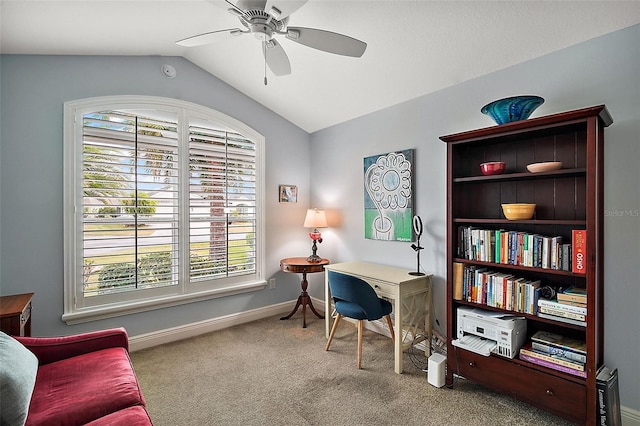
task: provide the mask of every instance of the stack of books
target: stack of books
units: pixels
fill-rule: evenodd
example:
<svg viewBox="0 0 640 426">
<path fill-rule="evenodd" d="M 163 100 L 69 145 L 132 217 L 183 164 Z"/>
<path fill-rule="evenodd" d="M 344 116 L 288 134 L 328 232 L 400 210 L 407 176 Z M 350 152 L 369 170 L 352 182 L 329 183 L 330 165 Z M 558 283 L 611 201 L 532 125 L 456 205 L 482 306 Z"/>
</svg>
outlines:
<svg viewBox="0 0 640 426">
<path fill-rule="evenodd" d="M 539 317 L 556 320 L 581 326 L 586 326 L 587 306 L 587 298 L 586 289 L 577 287 L 571 287 L 558 293 L 556 299 L 547 299 L 539 298 L 537 302 L 538 306 L 537 314 Z"/>
<path fill-rule="evenodd" d="M 559 371 L 581 377 L 586 377 L 585 365 L 586 361 L 586 342 L 541 330 L 535 333 L 532 337 L 530 342 L 526 344 L 520 349 L 519 355 L 519 359 L 529 362 Z"/>
</svg>

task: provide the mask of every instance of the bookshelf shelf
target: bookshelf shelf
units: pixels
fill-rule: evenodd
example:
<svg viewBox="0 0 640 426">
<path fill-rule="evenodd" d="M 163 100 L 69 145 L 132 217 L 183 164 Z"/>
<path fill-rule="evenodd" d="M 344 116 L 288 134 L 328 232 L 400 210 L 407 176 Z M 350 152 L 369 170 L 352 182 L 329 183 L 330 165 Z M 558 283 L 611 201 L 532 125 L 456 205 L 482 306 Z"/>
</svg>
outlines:
<svg viewBox="0 0 640 426">
<path fill-rule="evenodd" d="M 447 144 L 447 332 L 448 338 L 447 385 L 454 386 L 454 375 L 462 376 L 499 392 L 503 392 L 576 423 L 590 425 L 596 425 L 596 372 L 603 362 L 604 341 L 603 330 L 603 178 L 604 128 L 613 123 L 605 106 L 601 105 L 527 120 L 449 135 L 439 138 Z M 556 334 L 584 342 L 586 347 L 586 378 L 520 359 L 517 355 L 513 360 L 494 354 L 486 357 L 452 345 L 457 336 L 457 307 L 469 307 L 525 317 L 527 324 L 527 341 L 538 331 Z M 497 275 L 510 275 L 559 290 L 571 286 L 587 289 L 586 322 L 570 323 L 566 320 L 540 317 L 530 307 L 538 304 L 529 300 L 529 314 L 495 307 L 509 305 L 496 303 L 487 296 L 494 287 L 477 287 L 475 295 L 484 294 L 487 303 L 479 298 L 454 296 L 454 263 L 459 270 L 485 269 Z M 570 269 L 540 267 L 540 262 L 514 262 L 508 265 L 496 240 L 505 241 L 497 236 L 502 232 L 560 238 L 565 244 L 572 243 L 573 230 L 586 230 L 587 240 L 584 254 L 587 261 L 585 274 L 574 273 Z M 536 203 L 536 211 L 532 220 L 508 221 L 502 214 L 501 203 Z M 562 161 L 563 169 L 544 173 L 529 173 L 526 165 L 544 161 Z M 489 161 L 506 161 L 505 174 L 485 176 L 480 173 L 480 164 Z M 486 231 L 481 245 L 467 245 L 468 233 Z M 460 288 L 457 280 L 456 295 Z"/>
<path fill-rule="evenodd" d="M 528 271 L 531 273 L 536 273 L 572 277 L 578 279 L 584 279 L 586 275 L 578 274 L 568 271 L 550 269 L 538 268 L 523 266 L 479 261 L 460 258 L 454 258 L 453 262 L 459 262 L 465 264 L 478 265 L 485 266 L 489 268 L 494 268 L 508 270 L 513 270 Z"/>
<path fill-rule="evenodd" d="M 490 181 L 522 180 L 545 179 L 556 177 L 561 177 L 585 175 L 586 173 L 586 168 L 576 168 L 572 169 L 563 169 L 550 172 L 536 173 L 522 172 L 503 174 L 499 175 L 479 176 L 460 177 L 452 179 L 454 183 L 458 183 Z"/>
<path fill-rule="evenodd" d="M 545 323 L 552 324 L 556 326 L 564 328 L 577 330 L 581 331 L 585 331 L 585 327 L 568 323 L 557 321 L 528 314 L 521 312 L 512 311 L 493 307 L 485 304 L 480 304 L 466 301 L 462 300 L 457 300 L 455 304 L 462 306 L 469 306 L 475 308 L 497 312 L 503 312 L 507 314 L 511 314 L 524 317 L 531 321 L 533 321 Z"/>
<path fill-rule="evenodd" d="M 587 224 L 585 220 L 524 220 L 512 221 L 505 219 L 489 219 L 467 218 L 456 218 L 452 220 L 458 224 L 480 224 L 484 223 L 493 224 L 498 224 L 514 226 L 531 225 L 553 225 L 566 226 L 583 227 Z"/>
</svg>

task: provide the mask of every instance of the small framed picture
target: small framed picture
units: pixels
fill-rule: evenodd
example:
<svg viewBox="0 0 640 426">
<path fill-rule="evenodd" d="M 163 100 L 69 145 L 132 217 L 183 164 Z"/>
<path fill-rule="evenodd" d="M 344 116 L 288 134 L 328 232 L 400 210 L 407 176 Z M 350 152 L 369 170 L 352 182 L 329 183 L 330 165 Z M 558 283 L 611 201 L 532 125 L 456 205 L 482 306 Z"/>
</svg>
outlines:
<svg viewBox="0 0 640 426">
<path fill-rule="evenodd" d="M 297 186 L 293 185 L 279 185 L 279 202 L 284 203 L 293 203 L 297 202 Z"/>
</svg>

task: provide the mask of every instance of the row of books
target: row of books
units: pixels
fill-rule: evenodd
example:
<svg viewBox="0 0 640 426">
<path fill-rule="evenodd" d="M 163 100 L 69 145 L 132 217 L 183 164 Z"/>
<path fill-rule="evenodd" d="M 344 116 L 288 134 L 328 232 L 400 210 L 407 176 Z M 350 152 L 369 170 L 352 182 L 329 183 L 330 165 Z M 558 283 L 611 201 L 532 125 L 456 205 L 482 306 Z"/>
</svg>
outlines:
<svg viewBox="0 0 640 426">
<path fill-rule="evenodd" d="M 584 341 L 540 330 L 531 337 L 531 341 L 526 344 L 519 350 L 519 359 L 529 362 L 559 371 L 581 377 L 586 377 L 586 371 L 585 366 L 587 353 L 586 352 L 586 345 Z"/>
<path fill-rule="evenodd" d="M 538 268 L 569 271 L 576 273 L 585 273 L 586 261 L 584 254 L 586 243 L 586 230 L 572 230 L 572 239 L 571 243 L 563 241 L 563 236 L 546 236 L 519 231 L 507 231 L 503 229 L 495 230 L 481 229 L 471 226 L 460 226 L 458 230 L 458 244 L 457 253 L 458 257 L 470 260 Z"/>
<path fill-rule="evenodd" d="M 454 262 L 454 279 L 453 283 L 454 289 L 454 299 L 476 303 L 507 310 L 535 315 L 537 311 L 541 284 L 540 280 L 530 280 L 507 273 L 492 271 L 487 268 L 476 265 L 468 265 L 458 262 Z"/>
</svg>

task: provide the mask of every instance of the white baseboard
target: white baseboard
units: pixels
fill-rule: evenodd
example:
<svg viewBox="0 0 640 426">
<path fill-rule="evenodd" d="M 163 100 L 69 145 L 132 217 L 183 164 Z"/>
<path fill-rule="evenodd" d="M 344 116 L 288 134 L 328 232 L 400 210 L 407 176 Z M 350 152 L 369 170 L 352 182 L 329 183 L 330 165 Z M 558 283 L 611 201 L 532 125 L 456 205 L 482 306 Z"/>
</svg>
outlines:
<svg viewBox="0 0 640 426">
<path fill-rule="evenodd" d="M 133 352 L 155 346 L 181 340 L 210 332 L 280 314 L 289 312 L 297 300 L 294 300 L 252 310 L 215 318 L 171 328 L 129 337 L 130 352 Z M 623 406 L 621 408 L 622 426 L 640 426 L 640 411 Z M 388 331 L 381 321 L 367 323 L 367 328 L 382 334 L 389 335 Z M 325 304 L 323 300 L 312 298 L 313 304 L 317 311 L 324 313 Z M 417 350 L 424 350 L 425 343 L 421 342 L 416 345 Z"/>
<path fill-rule="evenodd" d="M 640 426 L 640 411 L 632 409 L 627 407 L 621 406 L 621 418 L 623 426 Z"/>
<path fill-rule="evenodd" d="M 166 329 L 129 337 L 129 344 L 131 352 L 192 337 L 237 325 L 284 313 L 288 313 L 297 302 L 294 300 L 252 310 L 219 317 Z M 324 307 L 324 301 L 318 301 L 318 305 Z"/>
</svg>

